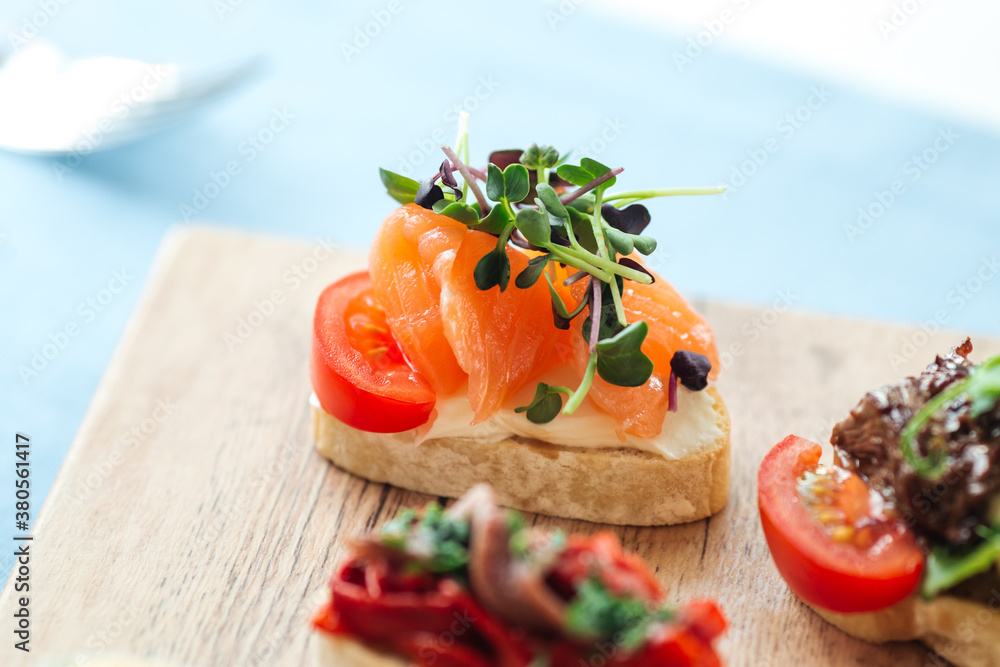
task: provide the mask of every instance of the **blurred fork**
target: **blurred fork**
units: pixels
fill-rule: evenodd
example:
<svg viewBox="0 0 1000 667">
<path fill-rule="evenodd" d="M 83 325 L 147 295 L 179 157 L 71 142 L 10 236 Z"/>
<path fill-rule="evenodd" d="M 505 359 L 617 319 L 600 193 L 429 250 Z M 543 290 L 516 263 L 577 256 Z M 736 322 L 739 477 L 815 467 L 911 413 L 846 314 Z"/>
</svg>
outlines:
<svg viewBox="0 0 1000 667">
<path fill-rule="evenodd" d="M 259 70 L 259 61 L 254 59 L 224 66 L 183 70 L 174 64 L 153 64 L 120 58 L 100 57 L 73 61 L 43 40 L 35 38 L 17 50 L 0 55 L 0 148 L 24 154 L 49 155 L 83 154 L 112 148 L 135 141 L 173 125 L 195 110 L 237 86 Z M 13 43 L 4 36 L 1 43 Z M 7 32 L 0 25 L 0 36 Z"/>
</svg>

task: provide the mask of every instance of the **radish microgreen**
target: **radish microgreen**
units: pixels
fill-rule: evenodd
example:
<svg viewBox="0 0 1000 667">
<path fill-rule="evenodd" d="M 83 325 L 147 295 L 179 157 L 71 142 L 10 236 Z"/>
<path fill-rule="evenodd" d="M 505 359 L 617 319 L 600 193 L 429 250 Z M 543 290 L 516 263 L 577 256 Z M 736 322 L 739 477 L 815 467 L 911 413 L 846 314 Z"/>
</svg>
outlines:
<svg viewBox="0 0 1000 667">
<path fill-rule="evenodd" d="M 530 289 L 544 276 L 550 290 L 554 327 L 568 329 L 572 320 L 588 310 L 582 329 L 589 351 L 586 371 L 577 389 L 538 383 L 535 396 L 529 405 L 516 408 L 535 423 L 548 423 L 560 413 L 572 415 L 586 396 L 596 375 L 611 384 L 627 388 L 645 385 L 653 374 L 653 363 L 641 350 L 649 328 L 644 321 L 628 323 L 622 297 L 625 279 L 647 285 L 654 281 L 653 275 L 629 254 L 650 255 L 656 248 L 656 239 L 642 234 L 650 222 L 649 210 L 636 202 L 654 197 L 721 194 L 726 187 L 651 189 L 611 193 L 623 168 L 611 168 L 586 156 L 573 165 L 552 146 L 532 144 L 525 150 L 510 149 L 491 152 L 485 169 L 470 168 L 467 114 L 460 114 L 459 136 L 454 149 L 442 146 L 446 158 L 436 174 L 422 183 L 382 169 L 380 176 L 390 196 L 402 204 L 416 203 L 497 238 L 496 247 L 481 258 L 474 269 L 475 286 L 483 291 L 497 288 L 503 293 L 509 286 L 511 269 L 507 246 L 511 243 L 536 253 L 514 280 L 515 289 Z M 565 304 L 553 284 L 554 270 L 548 270 L 553 263 L 576 269 L 572 281 L 588 279 L 584 297 L 571 308 Z M 676 386 L 676 375 L 670 375 L 670 387 Z M 590 327 L 595 313 L 600 326 Z M 462 178 L 461 188 L 454 176 L 456 171 Z M 476 203 L 466 203 L 470 191 Z"/>
</svg>

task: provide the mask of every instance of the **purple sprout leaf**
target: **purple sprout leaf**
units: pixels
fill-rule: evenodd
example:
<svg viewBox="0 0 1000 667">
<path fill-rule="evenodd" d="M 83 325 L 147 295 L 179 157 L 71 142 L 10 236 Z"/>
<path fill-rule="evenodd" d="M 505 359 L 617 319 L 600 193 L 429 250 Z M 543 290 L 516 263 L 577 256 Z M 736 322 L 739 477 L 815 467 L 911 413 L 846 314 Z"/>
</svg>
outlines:
<svg viewBox="0 0 1000 667">
<path fill-rule="evenodd" d="M 442 183 L 455 191 L 459 191 L 460 189 L 457 180 L 454 175 L 450 162 L 448 159 L 442 162 L 439 172 Z"/>
<path fill-rule="evenodd" d="M 676 351 L 670 361 L 672 372 L 686 388 L 692 391 L 700 391 L 708 385 L 708 376 L 711 370 L 711 363 L 706 356 L 699 353 L 688 351 Z"/>
<path fill-rule="evenodd" d="M 636 235 L 641 234 L 649 224 L 651 219 L 648 209 L 640 204 L 633 204 L 623 209 L 618 209 L 609 203 L 601 206 L 601 213 L 604 220 L 615 229 L 630 235 Z"/>
<path fill-rule="evenodd" d="M 618 264 L 635 270 L 644 273 L 650 277 L 652 282 L 655 282 L 655 276 L 640 263 L 628 257 L 623 257 L 618 259 Z"/>
<path fill-rule="evenodd" d="M 442 189 L 435 184 L 436 175 L 421 182 L 414 198 L 414 202 L 424 208 L 432 210 L 435 203 L 444 199 L 444 193 Z"/>
</svg>

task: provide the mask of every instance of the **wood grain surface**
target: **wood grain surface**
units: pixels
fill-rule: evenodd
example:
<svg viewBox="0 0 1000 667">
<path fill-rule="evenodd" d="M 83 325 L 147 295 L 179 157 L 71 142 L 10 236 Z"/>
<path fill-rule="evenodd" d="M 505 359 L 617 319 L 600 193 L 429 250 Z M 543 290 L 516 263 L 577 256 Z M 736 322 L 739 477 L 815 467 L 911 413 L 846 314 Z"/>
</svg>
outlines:
<svg viewBox="0 0 1000 667">
<path fill-rule="evenodd" d="M 406 505 L 422 504 L 429 498 L 355 478 L 330 465 L 315 453 L 310 442 L 308 361 L 311 315 L 318 292 L 336 277 L 365 266 L 360 253 L 204 228 L 181 228 L 166 239 L 151 278 L 36 523 L 32 547 L 32 654 L 1 648 L 1 664 L 87 664 L 110 655 L 131 654 L 188 666 L 309 664 L 308 620 L 324 596 L 325 584 L 349 536 L 370 532 Z M 751 308 L 699 303 L 717 335 L 724 365 L 719 387 L 733 415 L 733 484 L 729 505 L 713 519 L 673 528 L 614 528 L 627 546 L 651 561 L 674 601 L 708 595 L 720 599 L 733 623 L 720 648 L 730 665 L 921 665 L 930 662 L 926 651 L 916 644 L 874 646 L 850 638 L 819 619 L 790 595 L 770 561 L 756 512 L 756 470 L 766 450 L 791 431 L 827 443 L 831 427 L 868 389 L 919 369 L 935 355 L 960 341 L 957 335 L 800 314 L 786 308 L 797 296 L 775 293 L 776 307 Z M 600 526 L 539 516 L 537 523 L 587 533 Z M 1000 343 L 979 340 L 974 358 L 1000 351 Z M 9 580 L 0 602 L 5 618 L 15 605 Z"/>
</svg>

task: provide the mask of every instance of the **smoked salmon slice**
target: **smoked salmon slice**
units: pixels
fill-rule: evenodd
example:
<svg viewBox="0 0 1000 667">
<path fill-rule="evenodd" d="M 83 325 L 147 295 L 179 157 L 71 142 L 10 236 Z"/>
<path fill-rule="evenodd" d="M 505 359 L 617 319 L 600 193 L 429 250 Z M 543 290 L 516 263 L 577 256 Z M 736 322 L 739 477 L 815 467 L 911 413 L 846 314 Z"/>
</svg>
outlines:
<svg viewBox="0 0 1000 667">
<path fill-rule="evenodd" d="M 559 330 L 553 325 L 550 294 L 543 278 L 526 290 L 515 287 L 514 278 L 527 266 L 529 255 L 508 245 L 506 252 L 511 264 L 511 279 L 508 288 L 502 293 L 497 286 L 483 292 L 475 284 L 474 269 L 481 258 L 496 247 L 497 239 L 483 232 L 471 231 L 465 237 L 443 279 L 442 312 L 445 332 L 460 366 L 469 375 L 469 399 L 475 415 L 474 424 L 487 419 L 521 388 L 556 364 L 568 360 L 570 347 L 568 340 L 569 331 Z"/>
<path fill-rule="evenodd" d="M 411 203 L 391 212 L 379 230 L 370 251 L 369 266 L 375 296 L 384 309 L 390 329 L 410 363 L 426 377 L 438 395 L 452 395 L 466 383 L 475 423 L 483 422 L 525 386 L 558 364 L 573 363 L 582 378 L 589 352 L 581 333 L 583 316 L 575 318 L 569 332 L 553 326 L 551 298 L 544 278 L 528 289 L 516 288 L 513 280 L 526 267 L 531 255 L 507 245 L 506 252 L 511 265 L 511 283 L 503 293 L 497 287 L 484 291 L 475 285 L 474 269 L 481 258 L 496 247 L 496 237 L 468 229 L 464 224 Z M 668 409 L 667 385 L 673 353 L 683 349 L 703 354 L 713 363 L 712 377 L 718 372 L 718 358 L 710 326 L 667 281 L 658 276 L 651 286 L 626 280 L 622 296 L 628 322 L 645 320 L 650 328 L 642 349 L 654 363 L 654 375 L 644 387 L 628 388 L 611 385 L 596 377 L 588 396 L 594 404 L 617 420 L 619 438 L 629 434 L 646 438 L 658 436 Z M 569 289 L 559 284 L 567 269 L 558 268 L 557 289 L 570 308 L 582 297 L 588 281 L 580 280 Z"/>
<path fill-rule="evenodd" d="M 711 378 L 718 374 L 718 356 L 710 326 L 666 280 L 655 274 L 655 282 L 647 285 L 625 280 L 622 298 L 626 319 L 630 322 L 645 320 L 650 328 L 641 350 L 654 362 L 654 373 L 645 386 L 631 388 L 612 385 L 596 376 L 587 397 L 598 407 L 612 416 L 618 423 L 617 435 L 624 440 L 625 433 L 644 438 L 659 436 L 669 405 L 667 384 L 671 370 L 670 361 L 674 353 L 683 350 L 704 354 L 712 364 Z M 578 371 L 582 375 L 586 367 L 589 354 L 588 346 L 581 333 L 584 316 L 573 320 L 572 332 L 573 358 Z M 586 288 L 586 281 L 581 281 L 573 288 L 573 294 L 579 299 Z"/>
<path fill-rule="evenodd" d="M 390 329 L 410 363 L 427 379 L 438 395 L 452 394 L 466 382 L 466 374 L 460 366 L 445 335 L 440 306 L 441 287 L 435 268 L 441 269 L 451 258 L 469 232 L 464 224 L 414 204 L 408 204 L 391 212 L 378 231 L 370 250 L 369 269 L 376 298 L 384 309 Z"/>
</svg>

